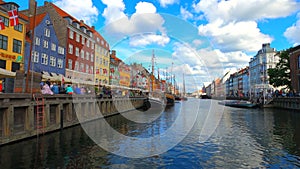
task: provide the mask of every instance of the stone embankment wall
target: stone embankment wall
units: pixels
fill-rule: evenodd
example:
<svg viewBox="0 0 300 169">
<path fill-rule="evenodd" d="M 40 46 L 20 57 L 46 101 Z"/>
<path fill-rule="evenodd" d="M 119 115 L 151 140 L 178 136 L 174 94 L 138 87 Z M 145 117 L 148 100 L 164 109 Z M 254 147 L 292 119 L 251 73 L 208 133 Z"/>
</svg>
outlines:
<svg viewBox="0 0 300 169">
<path fill-rule="evenodd" d="M 300 97 L 277 97 L 279 98 L 274 98 L 272 102 L 272 107 L 288 109 L 296 110 L 300 110 Z"/>
<path fill-rule="evenodd" d="M 42 129 L 37 129 L 37 126 L 41 126 L 37 120 L 37 103 L 34 99 L 31 94 L 0 94 L 0 145 L 35 136 L 38 134 L 49 132 L 68 127 L 93 120 L 117 114 L 135 109 L 143 106 L 144 98 L 143 97 L 137 98 L 124 98 L 100 99 L 93 95 L 73 95 L 75 96 L 67 95 L 44 95 L 44 112 Z"/>
</svg>

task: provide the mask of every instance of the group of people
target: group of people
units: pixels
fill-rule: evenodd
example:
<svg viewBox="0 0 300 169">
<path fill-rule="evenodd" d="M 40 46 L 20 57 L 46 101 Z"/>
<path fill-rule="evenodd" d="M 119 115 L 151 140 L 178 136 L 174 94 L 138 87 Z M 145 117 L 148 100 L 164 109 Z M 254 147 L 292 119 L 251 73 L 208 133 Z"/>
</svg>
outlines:
<svg viewBox="0 0 300 169">
<path fill-rule="evenodd" d="M 52 84 L 50 81 L 50 79 L 46 80 L 48 81 L 42 82 L 40 83 L 41 91 L 42 94 L 51 94 L 49 95 L 58 94 L 87 94 L 91 93 L 91 89 L 90 91 L 89 88 L 81 87 L 80 89 L 77 85 L 73 87 L 69 83 L 65 88 L 64 86 L 66 85 L 61 86 L 55 83 Z"/>
</svg>

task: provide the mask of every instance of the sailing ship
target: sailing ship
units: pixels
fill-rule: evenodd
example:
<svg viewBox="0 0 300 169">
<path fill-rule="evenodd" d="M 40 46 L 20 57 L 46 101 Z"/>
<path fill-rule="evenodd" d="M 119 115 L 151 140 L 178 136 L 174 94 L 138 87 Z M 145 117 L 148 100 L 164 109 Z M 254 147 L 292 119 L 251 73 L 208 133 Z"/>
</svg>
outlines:
<svg viewBox="0 0 300 169">
<path fill-rule="evenodd" d="M 182 100 L 186 101 L 187 100 L 185 86 L 185 82 L 184 73 L 183 75 L 183 93 L 181 95 L 181 100 Z"/>
</svg>

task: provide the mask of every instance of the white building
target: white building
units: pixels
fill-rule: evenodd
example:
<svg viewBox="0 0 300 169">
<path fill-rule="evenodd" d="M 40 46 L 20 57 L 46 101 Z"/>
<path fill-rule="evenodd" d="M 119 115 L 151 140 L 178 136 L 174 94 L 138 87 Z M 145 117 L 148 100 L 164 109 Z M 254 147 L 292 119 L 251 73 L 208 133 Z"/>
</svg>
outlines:
<svg viewBox="0 0 300 169">
<path fill-rule="evenodd" d="M 270 43 L 266 43 L 262 45 L 262 49 L 260 49 L 256 55 L 250 60 L 249 65 L 250 75 L 249 73 L 250 84 L 251 88 L 250 88 L 252 96 L 256 96 L 261 92 L 264 90 L 266 92 L 273 90 L 273 86 L 269 85 L 269 77 L 267 71 L 267 69 L 271 68 L 275 68 L 277 62 L 278 64 L 279 60 L 279 56 L 276 55 L 276 51 L 275 49 L 270 47 Z"/>
</svg>

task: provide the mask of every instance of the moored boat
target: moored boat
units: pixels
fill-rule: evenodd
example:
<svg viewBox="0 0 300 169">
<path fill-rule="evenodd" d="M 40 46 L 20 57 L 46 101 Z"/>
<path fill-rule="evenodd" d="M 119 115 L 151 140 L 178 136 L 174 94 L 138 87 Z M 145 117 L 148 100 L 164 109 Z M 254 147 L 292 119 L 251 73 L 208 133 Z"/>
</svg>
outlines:
<svg viewBox="0 0 300 169">
<path fill-rule="evenodd" d="M 249 102 L 249 101 L 233 100 L 224 100 L 226 101 L 222 101 L 218 102 L 219 104 L 231 107 L 242 108 L 253 108 L 258 107 L 258 105 L 254 103 Z"/>
<path fill-rule="evenodd" d="M 175 101 L 175 96 L 171 94 L 167 93 L 165 95 L 167 102 L 167 106 L 171 106 L 174 105 Z"/>
</svg>

